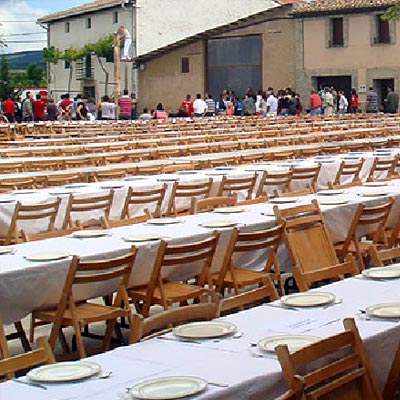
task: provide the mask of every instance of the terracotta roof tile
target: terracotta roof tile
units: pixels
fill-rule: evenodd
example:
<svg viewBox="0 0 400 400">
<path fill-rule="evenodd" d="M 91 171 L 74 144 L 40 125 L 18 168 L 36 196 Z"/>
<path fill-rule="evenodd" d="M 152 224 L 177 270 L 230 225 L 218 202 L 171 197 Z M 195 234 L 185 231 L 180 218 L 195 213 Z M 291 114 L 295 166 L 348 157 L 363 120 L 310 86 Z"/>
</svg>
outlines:
<svg viewBox="0 0 400 400">
<path fill-rule="evenodd" d="M 374 9 L 385 8 L 390 6 L 398 2 L 398 0 L 314 0 L 316 1 L 306 2 L 296 4 L 292 14 L 308 14 L 325 13 L 341 11 L 350 11 L 360 9 Z"/>
</svg>

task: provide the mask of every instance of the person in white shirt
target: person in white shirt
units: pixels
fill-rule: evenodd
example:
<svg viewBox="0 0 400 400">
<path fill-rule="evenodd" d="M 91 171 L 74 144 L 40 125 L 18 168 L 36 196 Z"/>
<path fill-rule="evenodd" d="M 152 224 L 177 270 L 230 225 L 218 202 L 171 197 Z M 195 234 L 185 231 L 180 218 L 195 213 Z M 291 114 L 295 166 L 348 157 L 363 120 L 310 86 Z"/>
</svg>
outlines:
<svg viewBox="0 0 400 400">
<path fill-rule="evenodd" d="M 196 95 L 196 99 L 193 103 L 193 115 L 196 117 L 202 117 L 207 111 L 207 106 L 206 102 L 202 99 L 200 94 L 198 94 Z"/>
<path fill-rule="evenodd" d="M 103 120 L 115 120 L 115 111 L 116 107 L 115 103 L 111 102 L 109 96 L 105 95 L 102 100 L 101 105 L 101 115 Z"/>
<path fill-rule="evenodd" d="M 130 54 L 130 50 L 132 43 L 132 38 L 130 32 L 123 26 L 121 26 L 120 29 L 120 33 L 124 41 L 123 54 L 121 58 L 123 60 L 129 60 L 131 59 Z"/>
<path fill-rule="evenodd" d="M 347 99 L 345 96 L 343 91 L 339 91 L 339 114 L 344 114 L 347 112 L 348 106 L 349 104 Z"/>
<path fill-rule="evenodd" d="M 267 108 L 267 113 L 270 114 L 275 114 L 276 116 L 278 105 L 278 99 L 275 97 L 273 92 L 271 92 L 268 97 L 266 102 Z"/>
</svg>

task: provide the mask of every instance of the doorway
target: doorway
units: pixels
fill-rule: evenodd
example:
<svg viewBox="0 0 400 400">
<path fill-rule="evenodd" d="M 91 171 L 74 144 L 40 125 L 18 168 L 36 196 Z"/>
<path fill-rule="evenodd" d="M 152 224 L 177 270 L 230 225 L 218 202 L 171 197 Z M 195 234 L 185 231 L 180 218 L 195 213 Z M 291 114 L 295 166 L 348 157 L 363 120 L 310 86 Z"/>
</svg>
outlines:
<svg viewBox="0 0 400 400">
<path fill-rule="evenodd" d="M 387 88 L 388 86 L 394 88 L 394 81 L 393 77 L 388 79 L 374 79 L 373 82 L 373 86 L 377 93 L 378 97 L 378 103 L 379 107 L 382 111 L 386 111 L 384 109 L 384 99 L 386 98 L 388 91 L 387 93 Z"/>
<path fill-rule="evenodd" d="M 351 95 L 351 91 L 352 85 L 351 87 L 352 80 L 351 76 L 321 76 L 316 78 L 318 90 L 320 90 L 320 88 L 329 87 L 333 86 L 337 92 L 339 91 L 343 91 L 347 99 L 349 99 Z"/>
</svg>

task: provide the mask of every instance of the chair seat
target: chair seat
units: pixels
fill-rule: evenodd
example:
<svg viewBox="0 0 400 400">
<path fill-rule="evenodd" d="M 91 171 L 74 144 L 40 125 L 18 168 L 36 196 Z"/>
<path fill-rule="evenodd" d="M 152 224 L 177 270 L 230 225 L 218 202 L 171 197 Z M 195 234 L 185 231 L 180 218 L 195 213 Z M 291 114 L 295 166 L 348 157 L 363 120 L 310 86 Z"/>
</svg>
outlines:
<svg viewBox="0 0 400 400">
<path fill-rule="evenodd" d="M 263 271 L 258 271 L 250 270 L 239 268 L 234 269 L 235 280 L 238 286 L 241 287 L 247 286 L 255 284 L 262 283 L 264 279 L 270 275 Z M 224 287 L 230 287 L 234 285 L 234 280 L 231 272 L 229 270 L 224 279 Z M 219 274 L 213 274 L 211 278 L 214 283 L 218 282 Z"/>
<path fill-rule="evenodd" d="M 113 307 L 100 304 L 84 302 L 76 305 L 76 313 L 77 319 L 80 323 L 84 325 L 93 322 L 101 321 L 107 319 L 112 319 L 125 316 L 128 314 L 128 310 L 126 311 L 122 309 L 117 309 Z M 52 310 L 34 311 L 34 317 L 43 320 L 43 321 L 54 322 L 56 318 L 56 314 L 57 310 Z M 72 317 L 70 309 L 67 309 L 63 315 L 62 324 L 65 325 L 71 325 L 72 321 Z"/>
</svg>

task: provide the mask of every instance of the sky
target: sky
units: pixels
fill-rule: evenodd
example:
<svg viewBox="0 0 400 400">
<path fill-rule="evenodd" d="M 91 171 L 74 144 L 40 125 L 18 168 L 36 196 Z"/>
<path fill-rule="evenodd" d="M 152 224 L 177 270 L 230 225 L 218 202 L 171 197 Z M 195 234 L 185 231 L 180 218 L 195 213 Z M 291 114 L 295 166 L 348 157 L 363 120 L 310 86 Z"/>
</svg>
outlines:
<svg viewBox="0 0 400 400">
<path fill-rule="evenodd" d="M 36 19 L 53 12 L 64 10 L 69 8 L 91 2 L 94 0 L 0 0 L 0 34 L 3 40 L 7 43 L 8 47 L 0 49 L 0 52 L 8 53 L 29 50 L 40 50 L 46 46 L 46 34 L 44 29 L 35 23 Z"/>
</svg>

